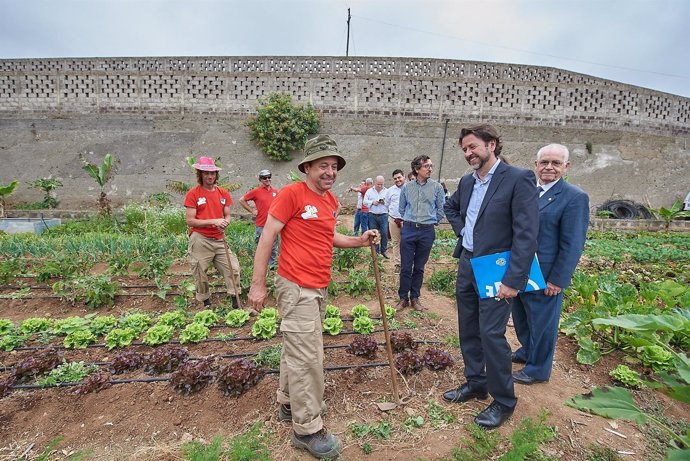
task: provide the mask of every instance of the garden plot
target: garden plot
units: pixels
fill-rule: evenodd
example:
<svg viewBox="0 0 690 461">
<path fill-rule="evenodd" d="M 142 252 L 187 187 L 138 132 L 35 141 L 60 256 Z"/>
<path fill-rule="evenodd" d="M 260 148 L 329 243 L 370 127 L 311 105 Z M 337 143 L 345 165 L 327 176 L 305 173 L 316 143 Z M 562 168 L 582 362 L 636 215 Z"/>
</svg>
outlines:
<svg viewBox="0 0 690 461">
<path fill-rule="evenodd" d="M 185 237 L 167 233 L 142 235 L 125 222 L 116 233 L 101 222 L 98 232 L 57 233 L 38 237 L 0 237 L 0 303 L 1 380 L 7 381 L 20 364 L 30 371 L 18 378 L 0 401 L 0 457 L 36 459 L 55 440 L 57 447 L 50 460 L 85 454 L 85 459 L 182 459 L 195 441 L 208 448 L 219 435 L 223 451 L 242 434 L 254 437 L 256 459 L 265 445 L 271 459 L 310 459 L 289 446 L 290 425 L 277 420 L 275 357 L 281 334 L 270 337 L 271 326 L 257 327 L 254 317 L 240 326 L 223 295 L 214 294 L 214 311 L 207 312 L 193 301 L 184 259 Z M 374 403 L 393 400 L 368 250 L 336 250 L 330 303 L 338 308 L 342 329 L 336 336 L 324 332 L 326 379 L 326 425 L 344 440 L 344 459 L 484 459 L 524 449 L 515 434 L 525 434 L 546 457 L 579 460 L 593 459 L 595 449 L 631 453 L 623 459 L 663 459 L 670 436 L 650 426 L 592 416 L 564 404 L 568 400 L 602 386 L 615 385 L 608 372 L 624 363 L 644 381 L 658 381 L 661 371 L 680 379 L 674 359 L 636 348 L 667 345 L 682 358 L 684 334 L 661 334 L 663 344 L 631 345 L 630 340 L 646 334 L 596 320 L 636 312 L 646 315 L 674 315 L 687 306 L 689 240 L 686 235 L 661 239 L 646 235 L 628 241 L 604 235 L 590 241 L 582 270 L 569 293 L 563 323 L 569 335 L 559 338 L 553 377 L 548 384 L 516 387 L 519 403 L 513 419 L 487 439 L 467 425 L 486 402 L 450 405 L 440 399 L 441 392 L 462 383 L 462 364 L 457 347 L 457 321 L 452 293 L 453 260 L 448 256 L 455 241 L 441 233 L 429 264 L 423 296 L 429 311 L 420 314 L 406 309 L 393 315 L 390 321 L 396 335 L 410 334 L 405 352 L 416 352 L 419 359 L 398 360 L 409 374 L 397 377 L 401 392 L 411 397 L 409 403 L 390 412 L 380 412 Z M 688 405 L 645 387 L 631 392 L 646 414 L 662 414 L 674 433 L 687 433 Z M 231 246 L 242 262 L 244 292 L 251 272 L 253 227 L 239 222 L 229 232 Z M 396 275 L 387 262 L 381 262 L 386 303 L 395 305 Z M 433 349 L 452 355 L 455 364 L 442 370 L 424 363 L 424 354 Z M 354 339 L 366 337 L 376 343 L 375 355 L 355 355 L 347 351 Z M 367 306 L 371 322 L 358 322 L 370 331 L 354 332 L 353 307 Z M 31 359 L 58 366 L 32 373 Z M 112 331 L 132 328 L 136 333 L 112 335 Z M 240 363 L 240 371 L 227 371 L 231 365 Z M 68 381 L 87 371 L 77 384 Z M 517 345 L 511 328 L 508 340 Z M 476 450 L 468 455 L 454 450 Z M 666 368 L 653 368 L 659 360 Z"/>
</svg>

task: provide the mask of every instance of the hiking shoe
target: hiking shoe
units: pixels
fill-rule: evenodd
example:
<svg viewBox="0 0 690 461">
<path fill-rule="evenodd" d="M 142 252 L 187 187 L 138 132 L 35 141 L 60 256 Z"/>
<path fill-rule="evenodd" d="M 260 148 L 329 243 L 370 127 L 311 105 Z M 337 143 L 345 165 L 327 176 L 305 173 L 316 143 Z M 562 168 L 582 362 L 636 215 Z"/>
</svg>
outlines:
<svg viewBox="0 0 690 461">
<path fill-rule="evenodd" d="M 207 299 L 203 301 L 203 306 L 206 307 L 211 307 L 211 302 L 210 298 Z"/>
<path fill-rule="evenodd" d="M 239 309 L 239 304 L 237 298 L 238 297 L 232 296 L 231 299 L 231 304 L 233 309 Z"/>
<path fill-rule="evenodd" d="M 292 421 L 292 417 L 291 408 L 289 405 L 284 404 L 280 404 L 279 407 L 278 414 L 278 418 L 280 422 Z"/>
<path fill-rule="evenodd" d="M 319 432 L 308 435 L 298 435 L 293 430 L 291 439 L 293 446 L 297 448 L 301 448 L 306 450 L 315 457 L 319 459 L 329 459 L 337 457 L 343 448 L 339 439 L 331 434 L 327 433 L 325 429 L 321 429 Z"/>
</svg>

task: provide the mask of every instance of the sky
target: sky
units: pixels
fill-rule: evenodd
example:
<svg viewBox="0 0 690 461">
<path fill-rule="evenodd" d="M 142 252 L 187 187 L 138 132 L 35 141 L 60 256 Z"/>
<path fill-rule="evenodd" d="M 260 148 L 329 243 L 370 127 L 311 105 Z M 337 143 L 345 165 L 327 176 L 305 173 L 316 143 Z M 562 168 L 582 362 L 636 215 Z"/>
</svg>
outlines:
<svg viewBox="0 0 690 461">
<path fill-rule="evenodd" d="M 0 0 L 0 58 L 112 57 L 167 56 L 346 56 L 348 7 L 351 13 L 349 56 L 413 57 L 495 62 L 554 67 L 683 96 L 690 97 L 690 0 L 243 0 Z"/>
</svg>

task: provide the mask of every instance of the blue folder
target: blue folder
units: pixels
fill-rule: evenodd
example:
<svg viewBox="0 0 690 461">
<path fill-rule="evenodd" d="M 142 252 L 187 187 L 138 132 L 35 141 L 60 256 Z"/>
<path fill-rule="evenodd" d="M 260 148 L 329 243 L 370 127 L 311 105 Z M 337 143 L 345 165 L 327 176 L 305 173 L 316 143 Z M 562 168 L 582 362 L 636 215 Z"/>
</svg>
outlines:
<svg viewBox="0 0 690 461">
<path fill-rule="evenodd" d="M 471 258 L 470 262 L 472 266 L 480 297 L 485 299 L 495 297 L 507 269 L 510 258 L 510 251 L 507 251 L 498 253 Z M 543 275 L 536 254 L 531 265 L 528 282 L 524 291 L 526 292 L 540 290 L 546 288 L 546 282 Z"/>
</svg>

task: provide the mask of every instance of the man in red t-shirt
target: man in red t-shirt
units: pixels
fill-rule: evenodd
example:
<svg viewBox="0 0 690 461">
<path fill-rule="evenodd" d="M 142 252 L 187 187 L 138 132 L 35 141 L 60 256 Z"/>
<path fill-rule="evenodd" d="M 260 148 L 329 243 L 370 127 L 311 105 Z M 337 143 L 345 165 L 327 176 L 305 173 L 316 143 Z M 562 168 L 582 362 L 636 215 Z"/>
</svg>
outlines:
<svg viewBox="0 0 690 461">
<path fill-rule="evenodd" d="M 320 135 L 307 141 L 304 150 L 305 157 L 297 168 L 306 175 L 305 180 L 284 186 L 273 202 L 256 251 L 249 299 L 256 310 L 261 311 L 267 296 L 266 276 L 271 247 L 279 232 L 281 236 L 281 249 L 275 281 L 277 304 L 280 312 L 283 343 L 277 399 L 279 405 L 279 420 L 293 423 L 292 445 L 305 449 L 318 458 L 335 458 L 342 449 L 340 441 L 323 429 L 322 411 L 324 391 L 322 323 L 325 313 L 327 289 L 331 277 L 332 247 L 347 248 L 368 246 L 371 239 L 378 242 L 378 231 L 370 230 L 359 236 L 345 236 L 335 231 L 338 202 L 330 190 L 335 182 L 337 172 L 347 163 L 340 154 L 336 143 L 329 136 Z"/>
<path fill-rule="evenodd" d="M 260 237 L 267 219 L 269 207 L 279 192 L 271 184 L 271 180 L 272 176 L 270 170 L 264 169 L 259 172 L 260 185 L 246 193 L 239 201 L 240 205 L 246 210 L 252 213 L 255 219 L 255 243 L 258 243 Z M 269 262 L 269 267 L 274 267 L 276 263 L 276 258 L 278 242 L 277 238 L 273 245 Z M 247 202 L 253 201 L 255 206 L 253 209 Z"/>
<path fill-rule="evenodd" d="M 188 256 L 196 286 L 196 299 L 204 303 L 206 307 L 210 306 L 210 292 L 206 271 L 212 263 L 224 278 L 228 294 L 231 298 L 233 307 L 238 308 L 237 299 L 241 289 L 239 276 L 240 272 L 239 262 L 235 254 L 228 249 L 232 266 L 232 271 L 228 263 L 224 235 L 224 231 L 230 221 L 230 206 L 233 202 L 229 193 L 224 189 L 216 186 L 220 169 L 211 157 L 201 157 L 193 166 L 196 170 L 197 181 L 198 185 L 190 190 L 185 197 L 186 222 L 190 229 L 189 233 Z"/>
</svg>

